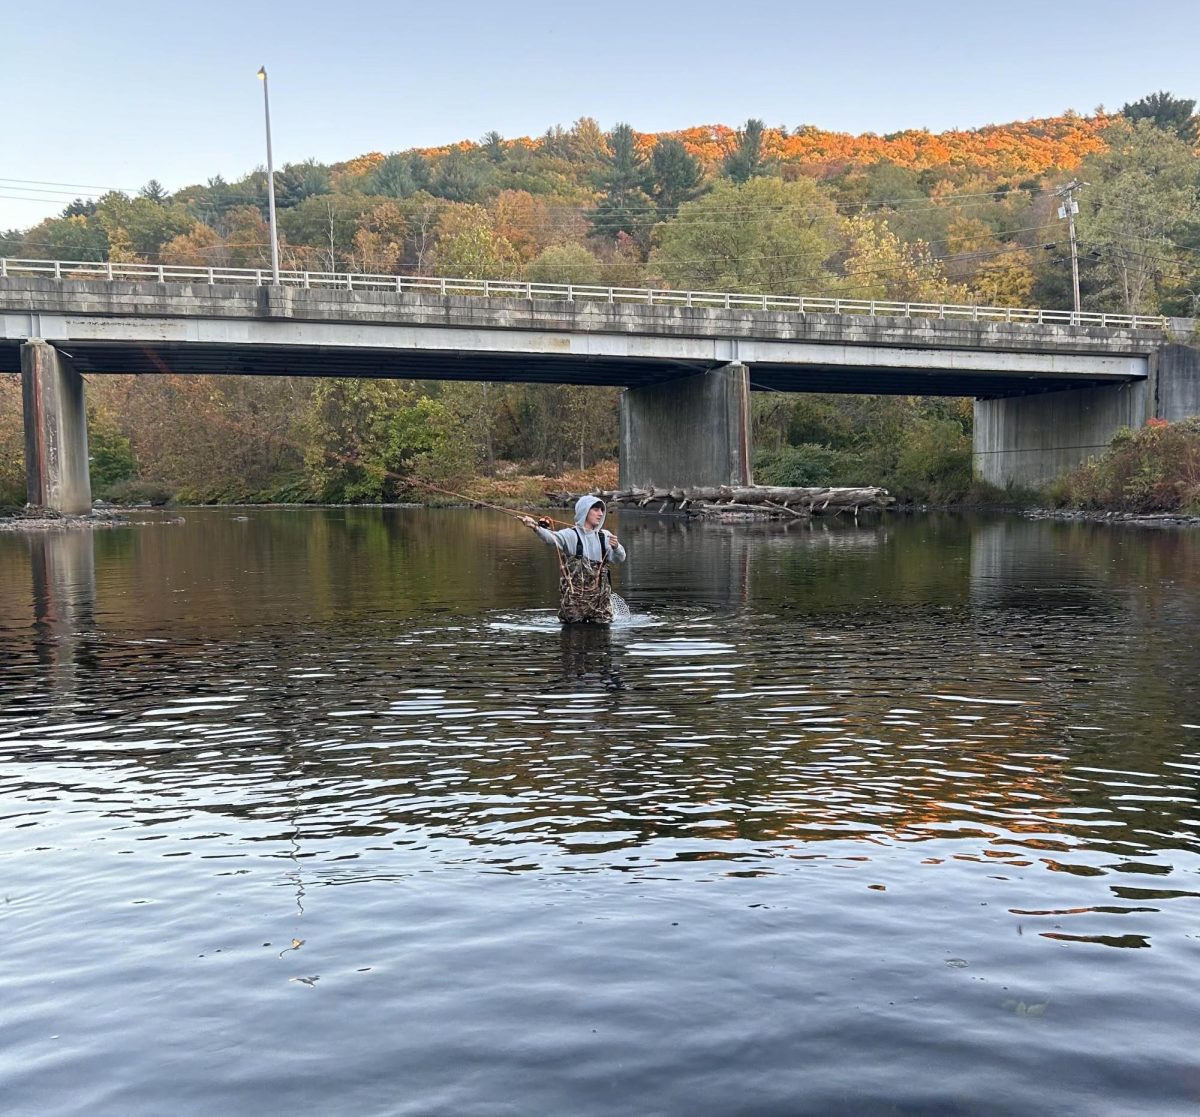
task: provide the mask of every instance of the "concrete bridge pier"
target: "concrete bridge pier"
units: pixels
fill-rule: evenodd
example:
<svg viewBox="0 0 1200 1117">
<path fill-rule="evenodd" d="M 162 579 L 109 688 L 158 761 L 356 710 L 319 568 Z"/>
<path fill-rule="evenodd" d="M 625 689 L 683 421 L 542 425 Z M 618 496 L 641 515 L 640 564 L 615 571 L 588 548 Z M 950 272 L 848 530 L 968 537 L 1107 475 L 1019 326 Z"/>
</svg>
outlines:
<svg viewBox="0 0 1200 1117">
<path fill-rule="evenodd" d="M 27 500 L 30 505 L 69 514 L 85 514 L 92 510 L 83 379 L 66 355 L 41 339 L 32 339 L 21 347 L 21 359 L 27 486 Z"/>
<path fill-rule="evenodd" d="M 703 373 L 661 383 L 628 389 L 620 396 L 620 486 L 624 488 L 744 485 L 752 484 L 750 424 L 750 392 L 748 367 L 740 363 L 731 363 Z"/>
<path fill-rule="evenodd" d="M 1089 458 L 1103 453 L 1115 433 L 1122 427 L 1141 427 L 1152 414 L 1147 381 L 1129 381 L 1111 385 L 974 401 L 973 463 L 976 476 L 997 486 L 1014 485 L 1033 487 L 1045 484 L 1085 463 Z"/>
</svg>

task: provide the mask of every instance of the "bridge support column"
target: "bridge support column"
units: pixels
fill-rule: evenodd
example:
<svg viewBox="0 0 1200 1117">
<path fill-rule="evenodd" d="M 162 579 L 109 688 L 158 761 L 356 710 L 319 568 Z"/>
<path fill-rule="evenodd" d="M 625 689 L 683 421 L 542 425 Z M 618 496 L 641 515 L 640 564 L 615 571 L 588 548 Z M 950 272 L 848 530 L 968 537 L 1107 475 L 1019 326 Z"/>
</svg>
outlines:
<svg viewBox="0 0 1200 1117">
<path fill-rule="evenodd" d="M 1144 380 L 1105 386 L 974 401 L 973 463 L 977 476 L 995 485 L 1038 486 L 1064 474 L 1102 453 L 1117 430 L 1124 426 L 1140 427 L 1149 416 L 1149 388 Z"/>
<path fill-rule="evenodd" d="M 23 344 L 21 352 L 27 491 L 28 504 L 68 514 L 83 514 L 92 511 L 83 379 L 65 355 L 46 342 L 36 339 Z"/>
<path fill-rule="evenodd" d="M 747 366 L 734 362 L 705 373 L 650 386 L 627 389 L 621 396 L 620 423 L 620 483 L 622 488 L 712 486 L 752 484 L 751 461 L 749 377 Z"/>
</svg>

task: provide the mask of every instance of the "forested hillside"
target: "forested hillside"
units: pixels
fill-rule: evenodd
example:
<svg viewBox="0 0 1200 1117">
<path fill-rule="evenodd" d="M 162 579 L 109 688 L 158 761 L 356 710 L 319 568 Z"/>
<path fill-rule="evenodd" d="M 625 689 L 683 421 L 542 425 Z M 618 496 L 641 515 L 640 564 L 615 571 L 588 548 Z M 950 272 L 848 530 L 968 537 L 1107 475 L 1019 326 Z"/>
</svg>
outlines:
<svg viewBox="0 0 1200 1117">
<path fill-rule="evenodd" d="M 681 288 L 1070 307 L 1067 234 L 1052 190 L 1075 177 L 1087 183 L 1078 196 L 1083 305 L 1086 309 L 1193 315 L 1200 300 L 1200 163 L 1194 102 L 1156 93 L 1113 114 L 1071 115 L 967 131 L 850 136 L 807 127 L 700 127 L 669 134 L 640 134 L 624 123 L 606 133 L 590 118 L 534 138 L 485 137 L 440 148 L 363 154 L 338 164 L 292 163 L 275 174 L 283 267 L 313 270 L 427 274 Z M 95 481 L 101 493 L 136 480 L 188 499 L 379 500 L 400 496 L 405 474 L 464 483 L 475 475 L 585 467 L 616 454 L 616 392 L 600 389 L 344 381 L 333 378 L 308 381 L 195 377 L 93 378 L 89 386 Z M 776 396 L 755 401 L 759 476 L 783 483 L 884 483 L 916 496 L 949 497 L 969 482 L 969 401 Z M 170 192 L 153 180 L 135 197 L 115 192 L 70 204 L 59 217 L 0 235 L 0 254 L 5 256 L 269 267 L 266 173 L 260 168 L 231 183 L 217 177 Z M 15 500 L 21 489 L 19 393 L 11 380 L 0 386 L 0 491 Z"/>
</svg>

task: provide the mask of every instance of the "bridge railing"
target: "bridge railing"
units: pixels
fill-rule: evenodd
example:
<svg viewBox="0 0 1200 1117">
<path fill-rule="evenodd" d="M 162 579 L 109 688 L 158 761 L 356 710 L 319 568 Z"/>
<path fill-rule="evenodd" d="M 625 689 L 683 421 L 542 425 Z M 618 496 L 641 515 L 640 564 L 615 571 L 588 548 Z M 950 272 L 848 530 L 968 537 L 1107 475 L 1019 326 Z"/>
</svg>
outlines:
<svg viewBox="0 0 1200 1117">
<path fill-rule="evenodd" d="M 537 299 L 810 313 L 967 320 L 1164 330 L 1168 325 L 1166 317 L 1155 315 L 1132 315 L 1023 308 L 860 299 L 674 290 L 499 280 L 286 270 L 279 273 L 280 284 L 309 289 L 376 290 L 500 298 Z M 272 271 L 266 269 L 0 258 L 0 278 L 23 275 L 44 276 L 60 280 L 93 279 L 264 286 L 272 284 Z"/>
</svg>

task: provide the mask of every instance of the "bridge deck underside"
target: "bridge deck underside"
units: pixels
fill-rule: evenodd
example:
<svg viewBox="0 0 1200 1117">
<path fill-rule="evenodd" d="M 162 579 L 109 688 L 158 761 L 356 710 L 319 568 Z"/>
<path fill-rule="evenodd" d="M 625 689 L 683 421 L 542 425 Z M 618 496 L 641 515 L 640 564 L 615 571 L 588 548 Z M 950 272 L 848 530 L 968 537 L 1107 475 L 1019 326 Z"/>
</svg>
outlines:
<svg viewBox="0 0 1200 1117">
<path fill-rule="evenodd" d="M 571 384 L 589 386 L 642 387 L 700 373 L 715 366 L 714 362 L 652 360 L 622 357 L 488 353 L 438 350 L 183 344 L 76 341 L 60 343 L 78 371 L 85 374 L 154 374 L 158 373 L 289 376 L 317 376 Z M 999 371 L 926 370 L 760 363 L 750 365 L 751 389 L 768 391 L 961 396 L 992 398 L 1089 387 L 1115 382 L 1112 377 L 1013 374 Z M 20 372 L 20 345 L 0 343 L 0 372 Z"/>
</svg>

